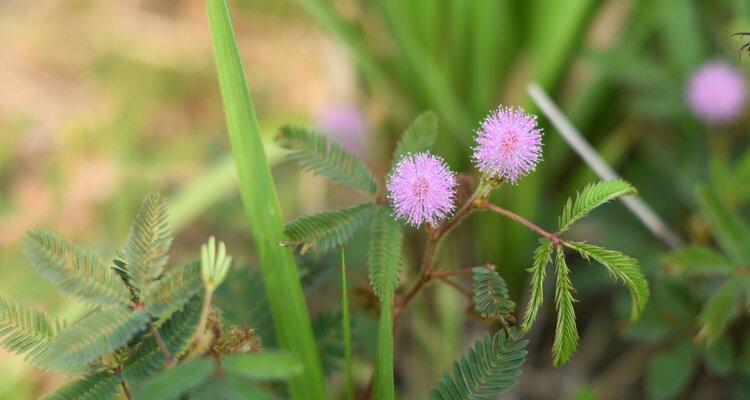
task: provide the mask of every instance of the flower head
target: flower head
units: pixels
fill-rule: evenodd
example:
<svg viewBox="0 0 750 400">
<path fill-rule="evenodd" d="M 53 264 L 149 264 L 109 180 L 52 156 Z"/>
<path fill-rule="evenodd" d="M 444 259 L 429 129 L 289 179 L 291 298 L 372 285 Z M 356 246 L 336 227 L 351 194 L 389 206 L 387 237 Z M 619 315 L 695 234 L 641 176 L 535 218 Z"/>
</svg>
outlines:
<svg viewBox="0 0 750 400">
<path fill-rule="evenodd" d="M 367 151 L 369 127 L 365 117 L 360 109 L 352 106 L 341 105 L 327 108 L 316 117 L 316 125 L 321 132 L 338 142 L 343 148 L 360 157 L 364 157 Z"/>
<path fill-rule="evenodd" d="M 686 88 L 685 94 L 687 102 L 694 115 L 706 123 L 715 125 L 730 122 L 738 118 L 741 114 L 745 105 L 747 87 L 741 73 L 723 61 L 713 61 L 704 65 L 693 74 Z"/>
<path fill-rule="evenodd" d="M 536 165 L 541 159 L 542 149 L 541 130 L 537 126 L 535 117 L 527 114 L 520 108 L 501 107 L 489 114 L 483 122 L 476 136 L 477 145 L 474 149 L 473 159 L 478 169 L 482 172 L 494 178 L 500 178 L 515 183 L 524 175 L 534 170 Z"/>
<path fill-rule="evenodd" d="M 425 221 L 434 227 L 453 210 L 456 182 L 455 176 L 449 169 L 441 158 L 427 153 L 421 153 L 414 155 L 408 155 L 402 158 L 390 176 L 388 182 L 389 199 L 393 203 L 396 218 L 404 219 L 411 224 L 417 226 Z"/>
</svg>

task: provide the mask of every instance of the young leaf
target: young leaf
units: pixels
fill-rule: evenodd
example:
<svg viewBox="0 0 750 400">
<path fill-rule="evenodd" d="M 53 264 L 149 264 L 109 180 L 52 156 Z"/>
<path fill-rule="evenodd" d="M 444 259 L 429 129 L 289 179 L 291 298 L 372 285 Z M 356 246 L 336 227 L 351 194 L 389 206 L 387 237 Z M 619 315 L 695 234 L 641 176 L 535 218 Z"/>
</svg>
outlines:
<svg viewBox="0 0 750 400">
<path fill-rule="evenodd" d="M 371 226 L 370 239 L 370 245 L 368 254 L 369 280 L 374 291 L 382 300 L 392 294 L 398 285 L 399 274 L 402 262 L 401 255 L 401 250 L 403 235 L 400 225 L 393 219 L 390 208 L 378 206 L 375 212 L 374 219 Z"/>
<path fill-rule="evenodd" d="M 108 305 L 114 303 L 119 303 L 125 305 L 130 303 L 130 293 L 127 287 L 115 270 L 107 264 L 96 254 L 73 244 L 48 231 L 32 231 L 25 236 L 23 245 L 24 253 L 40 274 L 57 285 L 62 292 L 94 305 Z"/>
<path fill-rule="evenodd" d="M 124 269 L 129 284 L 134 287 L 139 295 L 147 292 L 151 283 L 160 277 L 167 262 L 168 257 L 167 253 L 172 240 L 168 217 L 168 206 L 166 200 L 157 194 L 151 194 L 145 198 L 138 210 L 124 246 L 119 255 L 124 265 Z"/>
<path fill-rule="evenodd" d="M 196 358 L 182 363 L 157 375 L 136 392 L 135 398 L 167 400 L 174 400 L 179 398 L 193 389 L 199 386 L 211 376 L 214 368 L 214 363 L 211 359 L 205 358 Z"/>
<path fill-rule="evenodd" d="M 680 272 L 691 275 L 709 275 L 714 274 L 724 276 L 732 272 L 733 262 L 722 254 L 706 247 L 696 246 L 686 246 L 670 253 L 664 258 L 664 262 L 669 265 L 673 266 Z"/>
<path fill-rule="evenodd" d="M 586 215 L 595 208 L 620 196 L 636 194 L 636 190 L 629 183 L 622 180 L 614 180 L 610 181 L 603 181 L 587 184 L 581 192 L 576 194 L 575 202 L 568 199 L 559 220 L 559 232 L 564 232 L 575 222 Z"/>
<path fill-rule="evenodd" d="M 738 216 L 731 212 L 727 206 L 719 200 L 718 196 L 707 187 L 702 187 L 699 192 L 700 202 L 703 213 L 706 217 L 718 242 L 724 250 L 738 261 L 745 263 L 750 262 L 750 229 L 742 222 Z"/>
<path fill-rule="evenodd" d="M 372 175 L 362 162 L 342 148 L 337 142 L 328 142 L 327 137 L 298 127 L 286 126 L 281 128 L 277 141 L 279 145 L 292 151 L 289 157 L 297 161 L 302 168 L 316 175 L 322 176 L 346 186 L 374 195 L 377 190 L 377 184 Z"/>
<path fill-rule="evenodd" d="M 120 380 L 111 373 L 107 371 L 103 371 L 88 375 L 76 380 L 67 383 L 54 392 L 43 397 L 43 400 L 109 400 L 114 398 L 119 388 Z"/>
<path fill-rule="evenodd" d="M 502 330 L 491 337 L 487 333 L 479 340 L 458 360 L 453 363 L 453 376 L 445 373 L 442 380 L 430 390 L 430 397 L 435 400 L 494 399 L 503 393 L 514 387 L 517 383 L 515 379 L 521 372 L 521 366 L 525 360 L 527 352 L 524 348 L 529 341 L 524 339 L 520 340 L 516 339 L 512 333 L 510 337 Z"/>
<path fill-rule="evenodd" d="M 303 245 L 303 254 L 307 249 L 312 247 L 318 250 L 323 251 L 342 245 L 348 241 L 358 229 L 368 221 L 371 216 L 373 205 L 368 202 L 351 207 L 330 211 L 323 212 L 298 218 L 285 225 L 284 232 L 291 242 Z"/>
<path fill-rule="evenodd" d="M 381 298 L 381 306 L 376 349 L 376 354 L 373 389 L 374 400 L 393 400 L 395 396 L 394 369 L 393 368 L 393 296 L 391 292 Z"/>
<path fill-rule="evenodd" d="M 298 357 L 291 353 L 283 351 L 270 351 L 266 350 L 258 353 L 239 354 L 226 357 L 222 361 L 222 366 L 229 371 L 242 376 L 262 381 L 286 379 L 303 373 L 303 366 Z"/>
<path fill-rule="evenodd" d="M 631 309 L 630 318 L 632 322 L 638 319 L 649 298 L 650 293 L 648 283 L 643 274 L 636 260 L 619 252 L 607 249 L 581 242 L 566 242 L 566 246 L 570 247 L 580 253 L 586 259 L 592 258 L 606 267 L 609 272 L 618 280 L 624 284 L 630 293 L 631 301 Z"/>
<path fill-rule="evenodd" d="M 123 346 L 139 332 L 144 329 L 148 320 L 148 315 L 143 311 L 132 312 L 124 306 L 114 305 L 115 306 L 104 307 L 91 313 L 75 324 L 62 330 L 49 346 L 47 354 L 53 366 L 62 371 L 74 370 L 91 362 Z"/>
<path fill-rule="evenodd" d="M 203 282 L 207 290 L 212 292 L 222 284 L 226 278 L 227 274 L 232 263 L 232 257 L 226 253 L 226 248 L 223 242 L 216 243 L 215 239 L 212 235 L 206 244 L 201 245 L 201 273 Z"/>
<path fill-rule="evenodd" d="M 434 145 L 437 137 L 438 125 L 438 115 L 431 111 L 427 111 L 419 114 L 405 131 L 397 145 L 393 159 L 393 166 L 395 167 L 403 156 L 430 151 Z"/>
<path fill-rule="evenodd" d="M 52 340 L 64 326 L 60 321 L 50 319 L 45 312 L 27 307 L 25 304 L 0 297 L 0 337 L 4 337 L 0 344 L 4 348 L 10 352 L 17 354 L 27 353 L 26 359 L 34 363 L 38 363 L 46 348 Z"/>
<path fill-rule="evenodd" d="M 182 310 L 172 314 L 170 318 L 159 327 L 158 331 L 168 351 L 173 357 L 182 353 L 195 333 L 200 317 L 202 306 L 202 295 L 192 297 Z M 157 371 L 163 368 L 165 364 L 164 356 L 154 336 L 149 332 L 140 341 L 130 348 L 123 362 L 123 376 L 126 381 L 135 381 L 149 378 Z"/>
<path fill-rule="evenodd" d="M 306 372 L 289 381 L 289 394 L 292 399 L 319 400 L 326 399 L 325 386 L 320 358 L 314 341 L 304 295 L 300 283 L 298 270 L 292 253 L 278 246 L 284 240 L 282 214 L 276 190 L 263 146 L 260 128 L 248 87 L 232 26 L 228 8 L 225 0 L 207 0 L 208 18 L 219 81 L 233 155 L 236 163 L 240 190 L 259 258 L 269 304 L 274 319 L 275 331 L 280 346 L 290 350 L 300 357 Z"/>
<path fill-rule="evenodd" d="M 182 266 L 171 270 L 151 286 L 143 299 L 146 309 L 151 316 L 157 317 L 167 311 L 176 309 L 188 302 L 191 298 L 202 290 L 203 284 L 200 271 L 200 262 L 196 260 L 191 260 Z"/>
<path fill-rule="evenodd" d="M 743 281 L 737 278 L 733 278 L 726 281 L 713 295 L 706 303 L 701 312 L 699 319 L 703 326 L 701 331 L 706 337 L 709 343 L 713 343 L 718 339 L 728 323 L 738 311 L 738 302 L 743 290 Z"/>
<path fill-rule="evenodd" d="M 504 280 L 496 271 L 483 267 L 476 267 L 472 269 L 473 275 L 473 286 L 475 309 L 483 318 L 498 318 L 505 324 L 508 317 L 515 307 L 515 304 L 509 297 L 507 286 Z"/>
<path fill-rule="evenodd" d="M 537 313 L 543 302 L 543 294 L 544 290 L 543 285 L 546 273 L 546 267 L 551 261 L 553 247 L 551 241 L 543 240 L 541 245 L 535 251 L 533 257 L 533 266 L 528 271 L 532 273 L 530 288 L 530 296 L 528 305 L 524 315 L 524 319 L 521 331 L 523 333 L 528 332 L 535 321 Z"/>
<path fill-rule="evenodd" d="M 555 333 L 552 350 L 553 364 L 555 366 L 566 363 L 577 348 L 579 338 L 577 330 L 575 314 L 573 304 L 575 301 L 572 294 L 574 290 L 569 278 L 569 271 L 564 258 L 564 253 L 562 247 L 558 247 L 556 253 L 556 268 L 557 276 L 555 294 L 555 299 L 557 311 L 557 319 Z"/>
</svg>

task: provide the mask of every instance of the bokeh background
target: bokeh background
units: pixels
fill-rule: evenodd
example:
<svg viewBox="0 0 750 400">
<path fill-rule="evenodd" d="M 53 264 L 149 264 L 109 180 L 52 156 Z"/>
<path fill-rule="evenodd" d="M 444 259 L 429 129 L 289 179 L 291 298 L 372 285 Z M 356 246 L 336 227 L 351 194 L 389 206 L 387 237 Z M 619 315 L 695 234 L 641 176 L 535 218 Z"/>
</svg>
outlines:
<svg viewBox="0 0 750 400">
<path fill-rule="evenodd" d="M 387 171 L 394 142 L 418 111 L 433 109 L 442 117 L 437 151 L 456 171 L 471 172 L 470 148 L 474 131 L 486 113 L 500 104 L 522 106 L 537 114 L 524 89 L 533 80 L 542 85 L 593 145 L 685 241 L 714 247 L 714 237 L 699 210 L 695 189 L 705 184 L 747 221 L 750 175 L 748 106 L 728 122 L 708 125 L 692 114 L 684 95 L 692 74 L 707 62 L 721 60 L 748 80 L 750 54 L 737 57 L 744 41 L 729 34 L 750 29 L 750 3 L 745 0 L 566 0 L 562 1 L 460 0 L 239 0 L 230 2 L 238 39 L 286 218 L 351 203 L 355 194 L 298 171 L 271 142 L 277 128 L 288 123 L 310 125 L 332 136 L 363 158 L 382 177 Z M 171 259 L 177 261 L 197 257 L 199 245 L 211 234 L 225 241 L 239 263 L 221 296 L 227 318 L 255 326 L 270 347 L 274 343 L 254 259 L 248 225 L 241 208 L 218 91 L 203 1 L 191 0 L 0 0 L 0 295 L 21 299 L 72 320 L 86 311 L 64 298 L 34 272 L 19 249 L 25 231 L 46 227 L 110 256 L 121 245 L 138 204 L 146 194 L 156 190 L 169 196 L 176 240 Z M 639 259 L 651 283 L 653 296 L 641 323 L 628 324 L 626 290 L 614 286 L 605 272 L 580 260 L 571 260 L 582 346 L 568 365 L 553 369 L 549 357 L 554 319 L 545 312 L 531 338 L 530 355 L 519 385 L 509 397 L 527 399 L 750 398 L 750 339 L 747 294 L 731 299 L 732 318 L 720 340 L 709 345 L 700 334 L 699 311 L 723 280 L 696 278 L 677 273 L 663 259 L 668 249 L 618 203 L 593 214 L 572 235 L 618 249 Z M 426 399 L 426 390 L 487 327 L 466 311 L 467 301 L 449 287 L 431 286 L 415 303 L 396 335 L 396 384 L 403 399 Z M 500 217 L 482 214 L 466 222 L 444 251 L 440 264 L 453 268 L 496 263 L 516 300 L 524 299 L 534 236 Z M 499 192 L 493 200 L 551 229 L 566 197 L 595 177 L 540 115 L 545 131 L 544 160 L 533 175 Z M 308 298 L 329 364 L 331 388 L 340 385 L 336 255 L 307 255 L 302 261 Z M 355 298 L 355 363 L 358 386 L 367 385 L 372 362 L 377 303 L 366 285 L 363 234 L 347 249 Z M 33 399 L 59 385 L 64 378 L 33 369 L 19 357 L 0 351 L 0 399 Z M 422 238 L 412 232 L 407 241 L 407 266 L 403 281 L 414 275 Z"/>
</svg>

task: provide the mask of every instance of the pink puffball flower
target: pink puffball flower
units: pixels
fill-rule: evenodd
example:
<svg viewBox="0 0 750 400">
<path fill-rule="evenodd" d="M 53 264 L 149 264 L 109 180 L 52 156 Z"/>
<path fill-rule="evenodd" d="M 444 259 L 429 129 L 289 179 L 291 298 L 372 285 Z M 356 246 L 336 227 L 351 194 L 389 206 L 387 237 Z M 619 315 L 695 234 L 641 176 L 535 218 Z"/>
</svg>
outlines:
<svg viewBox="0 0 750 400">
<path fill-rule="evenodd" d="M 364 115 L 360 109 L 353 106 L 342 105 L 330 107 L 322 111 L 316 118 L 316 127 L 325 135 L 339 143 L 344 149 L 359 157 L 363 157 L 367 154 L 370 128 Z"/>
<path fill-rule="evenodd" d="M 425 222 L 434 227 L 453 210 L 456 191 L 456 178 L 441 158 L 427 153 L 420 153 L 415 155 L 408 155 L 403 157 L 390 175 L 387 185 L 390 200 L 393 204 L 396 218 L 405 220 L 416 227 Z"/>
<path fill-rule="evenodd" d="M 540 160 L 542 155 L 542 131 L 537 126 L 536 117 L 525 113 L 523 109 L 517 108 L 501 107 L 489 114 L 482 124 L 476 135 L 477 144 L 474 150 L 473 159 L 478 169 L 483 173 L 493 178 L 499 178 L 515 184 L 523 176 L 533 171 Z"/>
<path fill-rule="evenodd" d="M 715 125 L 727 123 L 737 119 L 742 114 L 746 101 L 747 86 L 741 73 L 725 62 L 719 61 L 713 61 L 705 64 L 692 75 L 685 91 L 686 100 L 691 110 L 696 117 L 708 124 Z"/>
</svg>

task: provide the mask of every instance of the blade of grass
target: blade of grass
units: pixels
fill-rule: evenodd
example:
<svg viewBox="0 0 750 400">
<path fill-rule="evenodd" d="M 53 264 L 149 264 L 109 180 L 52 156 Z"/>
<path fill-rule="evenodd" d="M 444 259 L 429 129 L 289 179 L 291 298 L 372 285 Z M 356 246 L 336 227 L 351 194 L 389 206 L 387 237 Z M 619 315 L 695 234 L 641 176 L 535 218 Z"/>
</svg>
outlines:
<svg viewBox="0 0 750 400">
<path fill-rule="evenodd" d="M 376 353 L 376 358 L 374 378 L 374 400 L 393 400 L 395 396 L 395 390 L 393 364 L 393 296 L 384 296 L 381 306 Z"/>
<path fill-rule="evenodd" d="M 291 350 L 300 358 L 304 367 L 304 373 L 291 379 L 288 384 L 290 393 L 293 399 L 326 399 L 323 372 L 294 258 L 289 250 L 278 245 L 284 238 L 282 216 L 277 194 L 263 147 L 260 130 L 238 51 L 227 5 L 225 0 L 206 0 L 216 64 L 232 150 L 235 157 L 241 195 L 250 224 L 259 258 L 278 341 L 281 347 Z"/>
<path fill-rule="evenodd" d="M 341 251 L 341 259 L 340 263 L 342 292 L 342 319 L 343 329 L 344 351 L 345 368 L 346 378 L 346 391 L 348 400 L 354 400 L 354 389 L 352 363 L 352 344 L 351 329 L 348 290 L 344 248 L 342 246 Z"/>
</svg>

